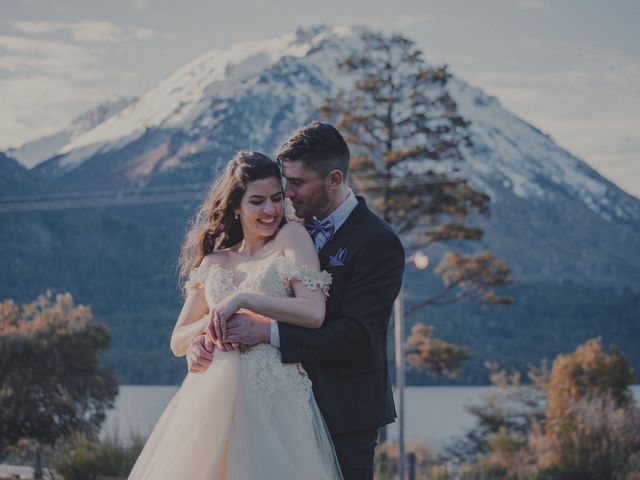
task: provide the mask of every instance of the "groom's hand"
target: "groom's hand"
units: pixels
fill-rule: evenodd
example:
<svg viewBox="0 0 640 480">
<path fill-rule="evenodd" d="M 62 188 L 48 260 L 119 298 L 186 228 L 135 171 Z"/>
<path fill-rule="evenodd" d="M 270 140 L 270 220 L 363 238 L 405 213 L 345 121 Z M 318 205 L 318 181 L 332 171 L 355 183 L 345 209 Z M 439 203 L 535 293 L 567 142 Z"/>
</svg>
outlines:
<svg viewBox="0 0 640 480">
<path fill-rule="evenodd" d="M 247 310 L 241 309 L 230 318 L 227 323 L 227 336 L 226 341 L 248 345 L 252 345 L 265 342 L 270 343 L 271 321 L 269 318 L 263 316 Z"/>
<path fill-rule="evenodd" d="M 211 340 L 207 335 L 201 335 L 194 340 L 188 349 L 186 354 L 188 367 L 188 371 L 192 373 L 197 373 L 207 370 L 213 359 L 213 351 L 215 346 Z"/>
</svg>

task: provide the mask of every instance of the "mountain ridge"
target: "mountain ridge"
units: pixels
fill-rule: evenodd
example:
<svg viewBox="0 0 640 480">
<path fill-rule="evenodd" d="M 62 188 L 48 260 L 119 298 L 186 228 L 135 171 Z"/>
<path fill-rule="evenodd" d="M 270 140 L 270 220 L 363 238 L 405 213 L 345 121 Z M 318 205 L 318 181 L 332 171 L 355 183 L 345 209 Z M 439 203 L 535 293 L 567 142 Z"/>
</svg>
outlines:
<svg viewBox="0 0 640 480">
<path fill-rule="evenodd" d="M 466 381 L 483 380 L 482 363 L 497 352 L 512 360 L 518 356 L 531 329 L 557 322 L 559 331 L 572 331 L 583 336 L 604 334 L 625 347 L 640 339 L 640 333 L 630 322 L 637 304 L 640 240 L 640 200 L 624 192 L 579 159 L 554 143 L 550 136 L 502 108 L 499 101 L 452 75 L 442 88 L 452 97 L 459 114 L 467 121 L 471 146 L 462 148 L 463 158 L 454 164 L 473 186 L 491 196 L 491 216 L 472 219 L 473 225 L 486 231 L 482 241 L 458 247 L 468 253 L 488 249 L 509 262 L 513 272 L 517 307 L 488 312 L 470 303 L 453 308 L 457 331 L 448 330 L 445 311 L 422 310 L 411 319 L 436 324 L 443 338 L 468 344 L 476 356 Z M 261 50 L 260 41 L 232 47 L 225 53 L 244 51 L 236 65 L 216 49 L 196 58 L 151 90 L 171 105 L 154 110 L 153 96 L 144 95 L 96 127 L 75 145 L 30 170 L 20 170 L 20 175 L 44 179 L 43 192 L 94 194 L 98 190 L 179 188 L 211 182 L 238 149 L 259 149 L 271 155 L 293 131 L 319 117 L 317 110 L 324 98 L 348 87 L 354 78 L 338 69 L 337 62 L 362 47 L 360 36 L 367 28 L 320 28 L 299 30 L 274 40 Z M 16 227 L 1 233 L 2 242 L 9 247 L 0 253 L 0 266 L 11 275 L 0 280 L 2 296 L 27 301 L 29 296 L 48 287 L 69 289 L 81 301 L 94 305 L 97 316 L 108 323 L 114 334 L 114 349 L 107 360 L 128 383 L 176 382 L 184 370 L 182 362 L 167 357 L 168 337 L 181 303 L 174 272 L 181 239 L 198 203 L 194 199 L 177 202 L 87 210 L 76 216 L 61 212 L 14 215 Z M 431 273 L 407 272 L 407 302 L 417 302 L 421 295 L 441 287 L 441 280 Z M 540 354 L 571 350 L 552 331 L 534 331 L 541 339 Z M 603 292 L 603 309 L 583 325 L 583 302 L 599 290 Z M 477 327 L 465 330 L 465 320 L 489 323 L 497 338 L 511 338 L 514 344 L 498 345 Z M 428 252 L 434 266 L 449 246 L 430 246 Z M 610 332 L 606 331 L 605 310 L 618 311 Z M 110 142 L 90 143 L 115 130 L 119 136 Z M 425 161 L 414 165 L 415 173 L 435 166 Z M 156 119 L 139 128 L 130 118 Z M 143 358 L 155 363 L 146 370 L 134 359 Z M 151 110 L 127 117 L 146 103 Z M 20 268 L 13 266 L 17 252 L 23 252 Z M 633 363 L 640 368 L 640 354 L 631 354 Z M 29 250 L 50 253 L 29 258 Z M 440 167 L 452 167 L 454 160 L 445 160 Z M 537 353 L 527 349 L 527 362 Z M 126 273 L 130 267 L 136 272 L 130 279 Z M 183 92 L 173 92 L 177 84 L 182 85 Z M 572 299 L 558 294 L 565 289 Z M 38 267 L 47 275 L 36 274 Z"/>
</svg>

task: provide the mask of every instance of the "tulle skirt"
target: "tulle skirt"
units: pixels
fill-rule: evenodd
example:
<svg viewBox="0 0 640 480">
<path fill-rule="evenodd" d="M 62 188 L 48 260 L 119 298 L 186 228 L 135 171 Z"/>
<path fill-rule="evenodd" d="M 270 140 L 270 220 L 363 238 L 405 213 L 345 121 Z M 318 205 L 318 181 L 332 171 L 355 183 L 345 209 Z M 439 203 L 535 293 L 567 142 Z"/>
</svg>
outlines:
<svg viewBox="0 0 640 480">
<path fill-rule="evenodd" d="M 269 345 L 261 344 L 244 353 L 215 351 L 212 365 L 204 372 L 188 375 L 156 425 L 129 476 L 129 480 L 231 480 L 342 479 L 336 455 L 327 428 L 314 400 L 309 379 L 299 364 L 282 364 L 278 350 Z"/>
</svg>

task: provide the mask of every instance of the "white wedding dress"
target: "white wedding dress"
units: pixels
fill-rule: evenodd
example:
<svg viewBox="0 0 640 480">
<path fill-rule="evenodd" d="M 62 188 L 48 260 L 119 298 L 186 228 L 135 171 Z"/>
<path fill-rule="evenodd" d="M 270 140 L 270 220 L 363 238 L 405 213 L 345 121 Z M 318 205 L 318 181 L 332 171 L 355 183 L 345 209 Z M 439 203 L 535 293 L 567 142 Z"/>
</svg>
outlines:
<svg viewBox="0 0 640 480">
<path fill-rule="evenodd" d="M 130 480 L 259 480 L 342 479 L 341 473 L 329 433 L 313 397 L 310 380 L 300 364 L 282 364 L 279 349 L 267 344 L 259 344 L 244 352 L 215 350 L 213 362 L 206 371 L 188 375 L 156 425 L 129 476 Z M 204 288 L 206 300 L 210 308 L 235 289 L 272 296 L 293 296 L 289 279 L 296 278 L 312 289 L 321 288 L 326 294 L 331 280 L 329 273 L 316 271 L 307 266 L 298 266 L 290 259 L 282 256 L 268 259 L 248 274 L 236 288 L 232 272 L 214 264 L 207 268 L 203 267 L 192 270 L 187 288 Z"/>
</svg>

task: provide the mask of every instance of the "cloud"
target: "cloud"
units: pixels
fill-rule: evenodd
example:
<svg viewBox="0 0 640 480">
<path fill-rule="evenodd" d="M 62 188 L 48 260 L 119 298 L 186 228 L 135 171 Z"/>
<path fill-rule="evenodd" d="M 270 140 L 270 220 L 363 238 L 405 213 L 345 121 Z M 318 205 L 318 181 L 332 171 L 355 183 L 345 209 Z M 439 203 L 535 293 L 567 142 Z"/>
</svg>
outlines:
<svg viewBox="0 0 640 480">
<path fill-rule="evenodd" d="M 34 22 L 24 21 L 14 23 L 13 27 L 17 30 L 23 33 L 32 34 L 59 33 L 60 32 L 69 33 L 77 41 L 92 43 L 115 43 L 119 41 L 118 36 L 122 33 L 120 28 L 109 22 L 90 21 L 72 22 Z"/>
<path fill-rule="evenodd" d="M 106 99 L 118 97 L 124 89 L 119 77 L 105 77 L 99 82 L 81 82 L 54 75 L 16 75 L 0 79 L 0 113 L 0 151 L 12 147 L 18 147 L 26 142 L 57 132 L 68 126 L 73 119 L 90 108 Z"/>
<path fill-rule="evenodd" d="M 114 53 L 118 54 L 122 47 L 119 43 L 128 38 L 144 40 L 157 36 L 154 31 L 146 29 L 119 28 L 107 22 L 95 22 L 84 21 L 73 23 L 35 22 L 21 22 L 13 25 L 25 35 L 0 35 L 0 113 L 0 148 L 15 146 L 62 129 L 78 114 L 86 110 L 88 105 L 95 104 L 108 97 L 130 91 L 131 82 L 140 74 L 115 67 L 107 61 Z M 65 41 L 52 36 L 61 33 L 71 36 Z"/>
<path fill-rule="evenodd" d="M 4 35 L 0 37 L 0 49 L 8 51 L 27 55 L 34 54 L 45 54 L 50 55 L 55 54 L 76 55 L 84 49 L 84 47 L 61 42 L 36 40 L 25 37 L 10 36 Z"/>
<path fill-rule="evenodd" d="M 0 70 L 4 69 L 12 73 L 24 73 L 29 71 L 40 74 L 62 75 L 69 78 L 86 80 L 95 78 L 100 75 L 101 57 L 101 52 L 84 46 L 48 40 L 36 40 L 24 37 L 8 36 L 0 36 Z"/>
<path fill-rule="evenodd" d="M 640 61 L 622 54 L 601 51 L 584 54 L 579 65 L 569 66 L 553 71 L 535 71 L 526 73 L 509 71 L 494 71 L 478 75 L 472 80 L 497 97 L 505 107 L 546 132 L 550 132 L 559 145 L 567 147 L 575 154 L 634 194 L 640 195 L 640 143 L 637 139 L 638 122 L 637 113 L 640 109 L 640 88 L 635 80 L 640 77 Z M 636 174 L 625 179 L 623 172 L 628 173 L 635 168 Z"/>
<path fill-rule="evenodd" d="M 22 33 L 31 34 L 64 33 L 68 34 L 75 40 L 82 43 L 95 44 L 113 44 L 122 43 L 134 39 L 143 40 L 157 38 L 169 39 L 168 36 L 151 29 L 132 27 L 120 27 L 110 22 L 104 21 L 83 20 L 76 22 L 34 22 L 30 21 L 14 22 L 13 27 Z"/>
<path fill-rule="evenodd" d="M 86 108 L 87 103 L 95 101 L 95 93 L 87 88 L 80 87 L 63 78 L 43 75 L 31 76 L 25 76 L 19 75 L 0 80 L 0 90 L 4 93 L 0 97 L 0 111 L 4 112 L 0 117 L 0 150 L 12 146 L 18 146 L 27 140 L 41 137 L 60 130 L 66 126 L 74 116 Z"/>
<path fill-rule="evenodd" d="M 78 22 L 37 22 L 25 21 L 13 23 L 13 27 L 20 32 L 30 36 L 0 35 L 0 73 L 3 69 L 13 73 L 22 73 L 29 71 L 38 74 L 48 74 L 65 76 L 72 79 L 90 80 L 105 75 L 104 65 L 106 56 L 113 51 L 114 45 L 135 40 L 149 40 L 159 38 L 167 40 L 175 38 L 167 34 L 162 34 L 154 30 L 145 28 L 120 27 L 110 22 L 83 20 Z M 49 38 L 52 34 L 65 34 L 71 37 L 68 41 Z M 106 74 L 132 76 L 124 72 L 110 69 Z"/>
<path fill-rule="evenodd" d="M 130 92 L 132 82 L 141 75 L 134 71 L 124 70 L 113 66 L 113 56 L 124 55 L 133 42 L 144 42 L 160 40 L 171 40 L 176 37 L 151 29 L 117 25 L 106 21 L 82 20 L 73 22 L 20 21 L 12 24 L 17 34 L 0 35 L 0 115 L 0 149 L 15 146 L 62 129 L 78 114 L 86 110 L 87 106 L 114 95 Z M 134 8 L 143 8 L 149 5 L 147 0 L 133 0 Z"/>
</svg>

